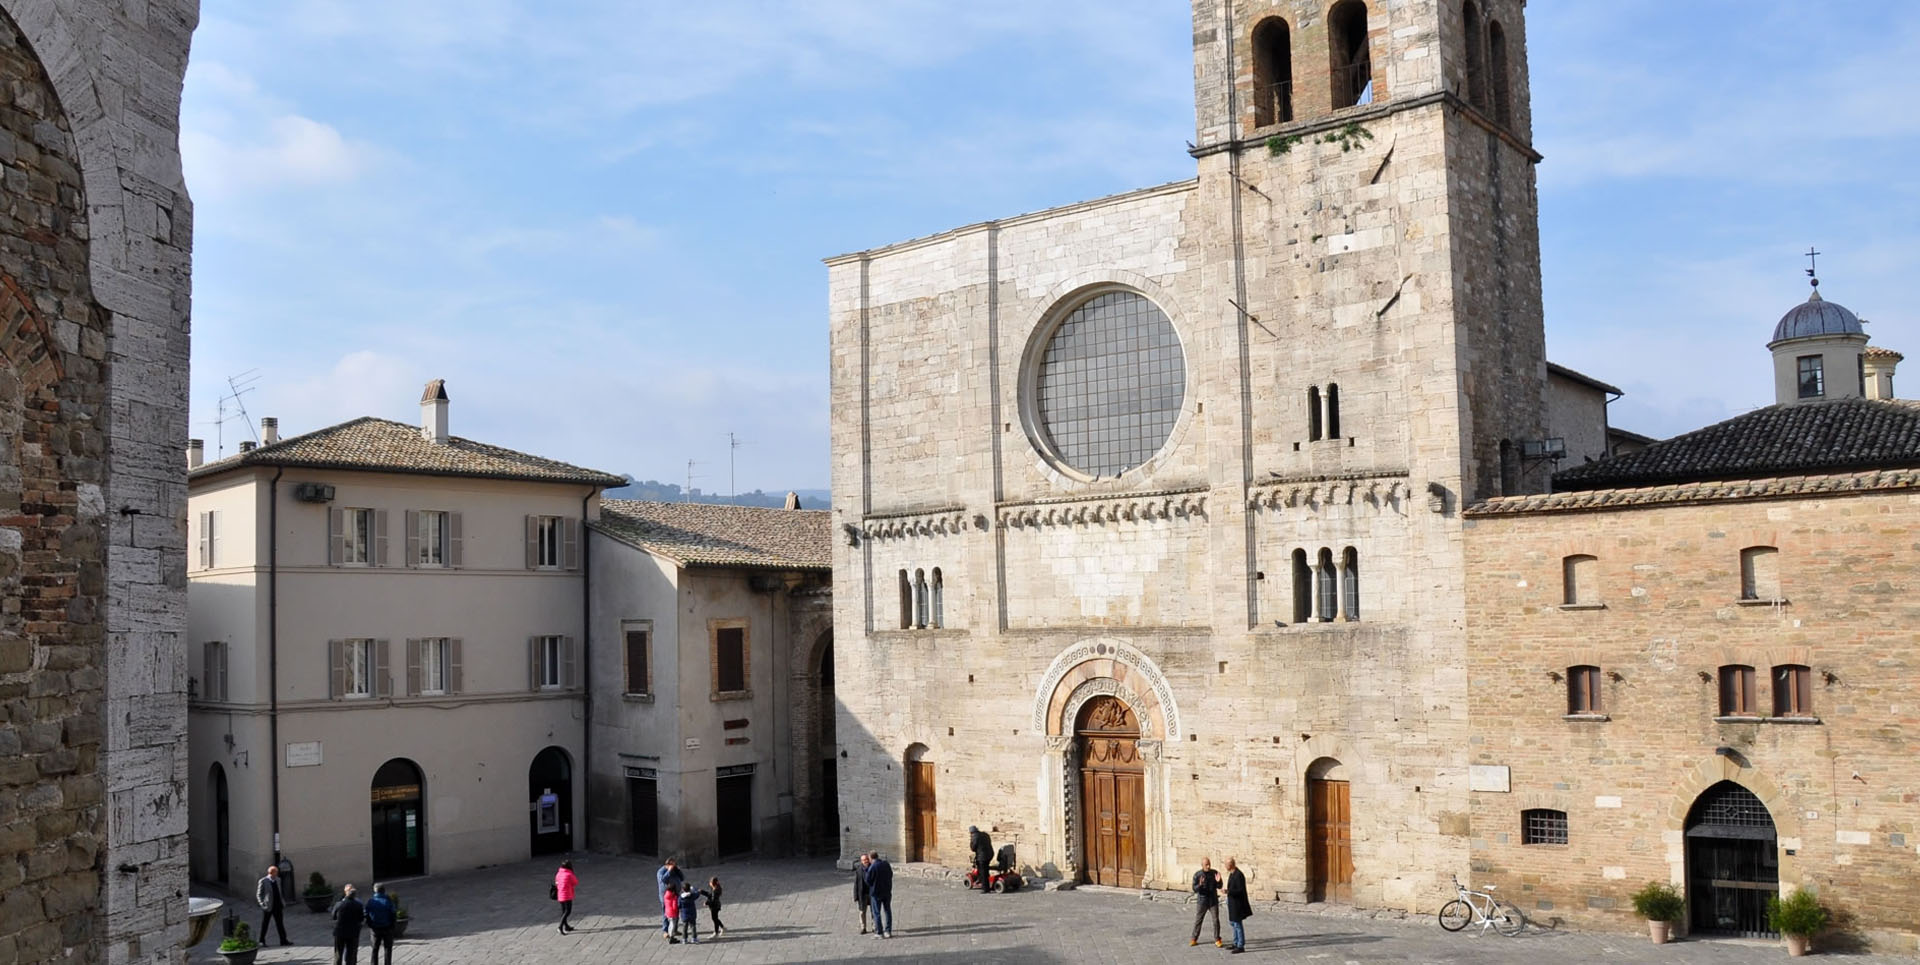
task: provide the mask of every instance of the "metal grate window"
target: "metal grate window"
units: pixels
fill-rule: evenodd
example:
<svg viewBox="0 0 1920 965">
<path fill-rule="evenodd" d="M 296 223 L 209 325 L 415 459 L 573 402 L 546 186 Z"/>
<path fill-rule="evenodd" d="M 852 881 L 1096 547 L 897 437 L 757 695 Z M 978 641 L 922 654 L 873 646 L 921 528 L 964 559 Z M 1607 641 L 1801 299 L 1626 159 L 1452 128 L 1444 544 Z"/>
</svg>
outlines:
<svg viewBox="0 0 1920 965">
<path fill-rule="evenodd" d="M 1774 824 L 1766 807 L 1754 793 L 1746 788 L 1729 782 L 1724 782 L 1709 791 L 1710 796 L 1697 804 L 1690 828 L 1708 827 L 1713 828 L 1759 828 L 1771 833 L 1774 829 Z"/>
<path fill-rule="evenodd" d="M 1139 466 L 1153 456 L 1168 439 L 1182 408 L 1186 376 L 1183 351 L 1170 320 L 1156 305 L 1135 292 L 1110 292 L 1096 296 L 1073 311 L 1052 334 L 1040 362 L 1036 382 L 1039 423 L 1059 458 L 1074 469 L 1096 476 L 1114 476 Z"/>
<path fill-rule="evenodd" d="M 1568 820 L 1565 812 L 1551 809 L 1531 809 L 1522 812 L 1522 845 L 1559 844 L 1568 844 Z"/>
</svg>

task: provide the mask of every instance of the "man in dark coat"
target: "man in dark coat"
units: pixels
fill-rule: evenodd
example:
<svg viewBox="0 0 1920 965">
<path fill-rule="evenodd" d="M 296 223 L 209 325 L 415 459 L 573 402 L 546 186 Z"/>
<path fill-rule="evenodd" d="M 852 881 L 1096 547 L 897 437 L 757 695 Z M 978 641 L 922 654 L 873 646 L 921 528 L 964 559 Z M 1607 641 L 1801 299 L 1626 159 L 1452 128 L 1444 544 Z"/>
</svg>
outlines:
<svg viewBox="0 0 1920 965">
<path fill-rule="evenodd" d="M 1219 873 L 1211 867 L 1210 858 L 1203 858 L 1200 870 L 1193 875 L 1191 890 L 1199 899 L 1189 947 L 1198 945 L 1203 922 L 1211 912 L 1215 947 L 1224 947 L 1221 935 L 1219 912 L 1219 894 L 1222 883 Z"/>
<path fill-rule="evenodd" d="M 870 891 L 867 878 L 867 872 L 870 865 L 870 855 L 862 853 L 853 869 L 854 885 L 854 901 L 859 911 L 861 935 L 868 932 L 868 911 L 870 903 Z"/>
<path fill-rule="evenodd" d="M 969 826 L 969 843 L 973 859 L 975 880 L 982 894 L 988 894 L 989 868 L 994 852 L 989 835 L 974 826 Z"/>
<path fill-rule="evenodd" d="M 258 932 L 260 943 L 264 945 L 267 937 L 267 928 L 270 921 L 277 927 L 280 946 L 286 946 L 291 944 L 287 937 L 283 919 L 285 904 L 278 866 L 268 867 L 265 876 L 258 880 L 256 891 L 256 901 L 264 913 Z"/>
<path fill-rule="evenodd" d="M 361 931 L 365 918 L 364 905 L 355 897 L 356 889 L 351 883 L 343 887 L 343 898 L 332 909 L 334 948 L 333 965 L 357 965 L 357 955 Z"/>
<path fill-rule="evenodd" d="M 663 937 L 674 941 L 673 935 L 677 924 L 673 916 L 666 913 L 667 893 L 672 892 L 677 895 L 685 881 L 684 873 L 678 866 L 675 858 L 669 857 L 656 872 L 659 897 L 663 913 Z"/>
<path fill-rule="evenodd" d="M 869 855 L 870 861 L 866 875 L 873 912 L 876 937 L 882 939 L 892 937 L 893 919 L 890 905 L 893 874 L 890 864 L 875 851 Z"/>
<path fill-rule="evenodd" d="M 1245 951 L 1244 920 L 1253 914 L 1243 872 L 1238 868 L 1235 858 L 1229 857 L 1227 861 L 1226 899 L 1228 916 L 1234 940 L 1230 950 L 1234 953 L 1241 953 Z"/>
</svg>

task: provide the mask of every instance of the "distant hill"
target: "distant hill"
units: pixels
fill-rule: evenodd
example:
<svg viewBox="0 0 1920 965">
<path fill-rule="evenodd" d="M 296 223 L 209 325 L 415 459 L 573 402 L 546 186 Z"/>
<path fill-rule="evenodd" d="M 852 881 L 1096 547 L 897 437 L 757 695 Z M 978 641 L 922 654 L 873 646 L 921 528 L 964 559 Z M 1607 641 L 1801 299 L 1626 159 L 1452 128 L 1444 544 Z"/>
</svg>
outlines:
<svg viewBox="0 0 1920 965">
<path fill-rule="evenodd" d="M 604 495 L 609 498 L 672 502 L 688 502 L 778 508 L 785 504 L 786 492 L 772 493 L 757 490 L 728 497 L 722 494 L 705 492 L 697 487 L 689 491 L 676 484 L 651 480 L 639 481 L 630 475 L 622 474 L 628 482 L 624 487 L 605 490 Z M 830 494 L 828 490 L 814 489 L 796 490 L 801 499 L 801 509 L 830 509 Z"/>
</svg>

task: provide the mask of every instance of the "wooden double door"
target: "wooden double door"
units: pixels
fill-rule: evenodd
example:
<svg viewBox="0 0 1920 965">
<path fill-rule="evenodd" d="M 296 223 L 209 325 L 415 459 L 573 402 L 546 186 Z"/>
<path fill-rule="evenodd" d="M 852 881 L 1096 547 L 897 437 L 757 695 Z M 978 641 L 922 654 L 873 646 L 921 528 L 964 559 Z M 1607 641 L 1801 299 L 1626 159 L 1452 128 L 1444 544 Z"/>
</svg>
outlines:
<svg viewBox="0 0 1920 965">
<path fill-rule="evenodd" d="M 1118 700 L 1103 697 L 1091 702 L 1082 714 L 1078 735 L 1084 866 L 1089 883 L 1131 888 L 1143 885 L 1146 870 L 1145 811 L 1145 768 L 1138 746 L 1138 728 L 1128 708 Z"/>
<path fill-rule="evenodd" d="M 1309 881 L 1312 901 L 1349 902 L 1352 898 L 1353 861 L 1351 842 L 1351 806 L 1348 782 L 1339 780 L 1309 780 L 1307 784 Z"/>
</svg>

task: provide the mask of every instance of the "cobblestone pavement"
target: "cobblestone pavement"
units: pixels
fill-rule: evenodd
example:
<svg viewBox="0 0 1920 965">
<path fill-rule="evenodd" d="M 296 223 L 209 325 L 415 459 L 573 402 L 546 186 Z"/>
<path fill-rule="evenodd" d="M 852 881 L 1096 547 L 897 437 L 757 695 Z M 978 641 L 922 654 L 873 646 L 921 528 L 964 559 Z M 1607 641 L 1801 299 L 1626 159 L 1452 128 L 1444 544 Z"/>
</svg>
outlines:
<svg viewBox="0 0 1920 965">
<path fill-rule="evenodd" d="M 489 963 L 778 963 L 853 960 L 881 963 L 1147 963 L 1213 961 L 1226 953 L 1207 944 L 1188 948 L 1193 910 L 1172 893 L 1144 900 L 1135 893 L 1107 889 L 986 895 L 965 892 L 957 882 L 896 875 L 896 937 L 882 942 L 858 934 L 848 874 L 821 860 L 745 861 L 689 870 L 698 881 L 717 874 L 725 884 L 727 936 L 707 940 L 696 946 L 670 945 L 661 937 L 652 862 L 601 854 L 574 857 L 581 883 L 572 935 L 557 934 L 557 906 L 546 899 L 553 863 L 545 860 L 389 884 L 415 916 L 407 936 L 397 943 L 397 961 L 409 965 L 485 965 Z M 1490 965 L 1573 965 L 1590 962 L 1732 965 L 1787 957 L 1777 942 L 1686 941 L 1655 947 L 1644 936 L 1578 933 L 1531 927 L 1518 937 L 1443 932 L 1430 916 L 1401 920 L 1260 904 L 1249 924 L 1246 962 L 1401 963 L 1486 963 Z M 329 919 L 297 905 L 286 914 L 294 948 L 262 947 L 259 963 L 330 963 Z M 188 955 L 194 965 L 218 965 L 217 931 Z M 1911 957 L 1846 956 L 1848 962 L 1915 965 Z M 247 920 L 258 925 L 249 885 L 238 899 Z"/>
</svg>

